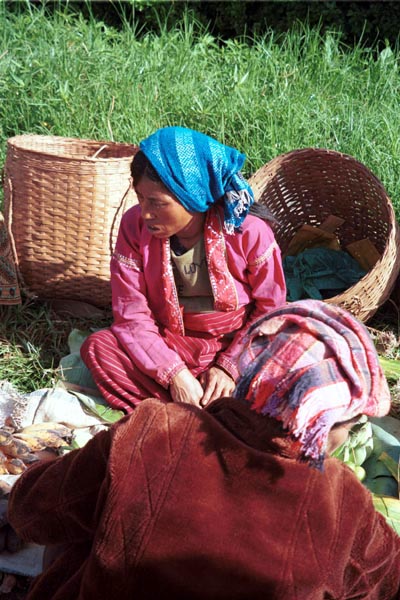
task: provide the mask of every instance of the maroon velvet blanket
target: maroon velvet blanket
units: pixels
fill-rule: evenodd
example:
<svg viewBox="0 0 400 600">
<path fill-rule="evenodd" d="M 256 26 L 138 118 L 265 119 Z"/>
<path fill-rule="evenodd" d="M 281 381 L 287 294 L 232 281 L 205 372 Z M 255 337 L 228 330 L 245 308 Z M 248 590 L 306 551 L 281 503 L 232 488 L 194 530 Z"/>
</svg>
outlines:
<svg viewBox="0 0 400 600">
<path fill-rule="evenodd" d="M 371 600 L 393 600 L 400 597 L 400 539 L 373 507 L 370 494 L 347 467 L 335 459 L 326 459 L 323 473 L 297 461 L 293 448 L 277 427 L 277 422 L 257 415 L 237 400 L 220 400 L 206 410 L 183 404 L 165 404 L 150 398 L 108 431 L 99 433 L 84 447 L 52 462 L 33 466 L 20 477 L 11 493 L 9 518 L 24 539 L 47 545 L 65 543 L 64 551 L 36 581 L 28 600 L 132 600 L 168 600 L 318 600 L 338 598 L 367 598 Z"/>
</svg>

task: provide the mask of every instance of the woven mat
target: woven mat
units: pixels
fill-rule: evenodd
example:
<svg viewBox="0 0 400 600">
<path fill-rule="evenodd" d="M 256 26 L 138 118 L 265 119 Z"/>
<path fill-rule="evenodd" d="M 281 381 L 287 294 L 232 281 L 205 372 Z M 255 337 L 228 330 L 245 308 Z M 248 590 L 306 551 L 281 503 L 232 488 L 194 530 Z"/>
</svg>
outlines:
<svg viewBox="0 0 400 600">
<path fill-rule="evenodd" d="M 0 305 L 21 304 L 21 299 L 17 276 L 16 267 L 12 252 L 7 230 L 3 215 L 0 212 Z"/>
</svg>

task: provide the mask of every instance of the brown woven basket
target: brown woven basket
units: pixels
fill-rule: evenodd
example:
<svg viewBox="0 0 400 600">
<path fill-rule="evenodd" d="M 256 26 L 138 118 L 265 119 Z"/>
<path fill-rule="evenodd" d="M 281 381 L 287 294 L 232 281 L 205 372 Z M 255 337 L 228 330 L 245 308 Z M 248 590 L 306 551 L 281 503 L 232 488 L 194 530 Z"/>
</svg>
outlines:
<svg viewBox="0 0 400 600">
<path fill-rule="evenodd" d="M 129 189 L 130 163 L 138 147 L 129 144 L 37 135 L 19 135 L 8 140 L 4 182 L 5 213 L 12 239 L 22 285 L 29 294 L 45 299 L 71 299 L 89 302 L 100 307 L 110 305 L 109 267 L 111 251 L 114 244 L 121 216 L 126 208 L 137 202 L 134 193 Z"/>
<path fill-rule="evenodd" d="M 275 230 L 277 240 L 284 254 L 297 229 L 305 223 L 318 228 L 330 214 L 345 220 L 337 232 L 342 248 L 350 243 L 367 238 L 374 244 L 380 256 L 374 267 L 359 281 L 344 292 L 325 301 L 344 307 L 362 321 L 367 321 L 388 298 L 395 283 L 400 267 L 399 242 L 400 238 L 399 229 L 391 202 L 381 182 L 368 168 L 351 156 L 327 149 L 306 148 L 292 151 L 275 158 L 258 170 L 250 179 L 257 200 L 267 205 L 279 222 Z"/>
</svg>

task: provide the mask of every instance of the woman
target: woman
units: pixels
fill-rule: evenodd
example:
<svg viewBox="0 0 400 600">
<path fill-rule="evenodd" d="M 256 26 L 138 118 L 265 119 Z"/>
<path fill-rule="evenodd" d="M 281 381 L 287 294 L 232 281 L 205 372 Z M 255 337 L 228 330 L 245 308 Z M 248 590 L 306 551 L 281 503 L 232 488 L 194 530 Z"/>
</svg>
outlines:
<svg viewBox="0 0 400 600">
<path fill-rule="evenodd" d="M 146 399 L 133 413 L 94 437 L 86 446 L 50 463 L 34 465 L 21 476 L 11 492 L 9 517 L 18 534 L 28 541 L 59 547 L 58 556 L 34 583 L 27 600 L 144 599 L 239 600 L 309 600 L 365 598 L 372 600 L 393 600 L 400 595 L 400 539 L 373 506 L 371 495 L 347 466 L 328 455 L 344 440 L 359 415 L 382 416 L 389 411 L 390 394 L 368 331 L 343 309 L 307 299 L 269 313 L 253 326 L 245 341 L 235 398 L 218 399 L 203 410 L 193 406 Z"/>
<path fill-rule="evenodd" d="M 103 396 L 111 406 L 129 412 L 142 400 L 151 396 L 167 401 L 186 402 L 205 407 L 210 401 L 233 392 L 237 375 L 235 362 L 242 331 L 262 314 L 284 303 L 286 299 L 286 290 L 279 249 L 269 223 L 249 213 L 254 201 L 253 192 L 239 172 L 246 156 L 199 132 L 179 127 L 168 127 L 159 130 L 143 141 L 132 165 L 132 177 L 139 204 L 126 212 L 122 219 L 111 267 L 112 298 L 114 321 L 110 329 L 93 334 L 82 347 L 82 356 Z"/>
</svg>

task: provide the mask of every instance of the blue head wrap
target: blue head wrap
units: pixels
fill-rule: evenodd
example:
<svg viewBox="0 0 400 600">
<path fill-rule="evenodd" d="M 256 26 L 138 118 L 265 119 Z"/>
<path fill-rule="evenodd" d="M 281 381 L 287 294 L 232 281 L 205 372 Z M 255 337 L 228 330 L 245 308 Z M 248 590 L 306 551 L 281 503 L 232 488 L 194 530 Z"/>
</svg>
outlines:
<svg viewBox="0 0 400 600">
<path fill-rule="evenodd" d="M 139 147 L 150 162 L 164 184 L 185 208 L 191 212 L 206 212 L 214 203 L 223 197 L 224 215 L 224 225 L 227 232 L 232 233 L 242 223 L 254 201 L 254 196 L 250 186 L 240 173 L 246 156 L 233 148 L 229 147 L 202 133 L 182 127 L 167 127 L 158 130 L 140 143 Z"/>
</svg>

